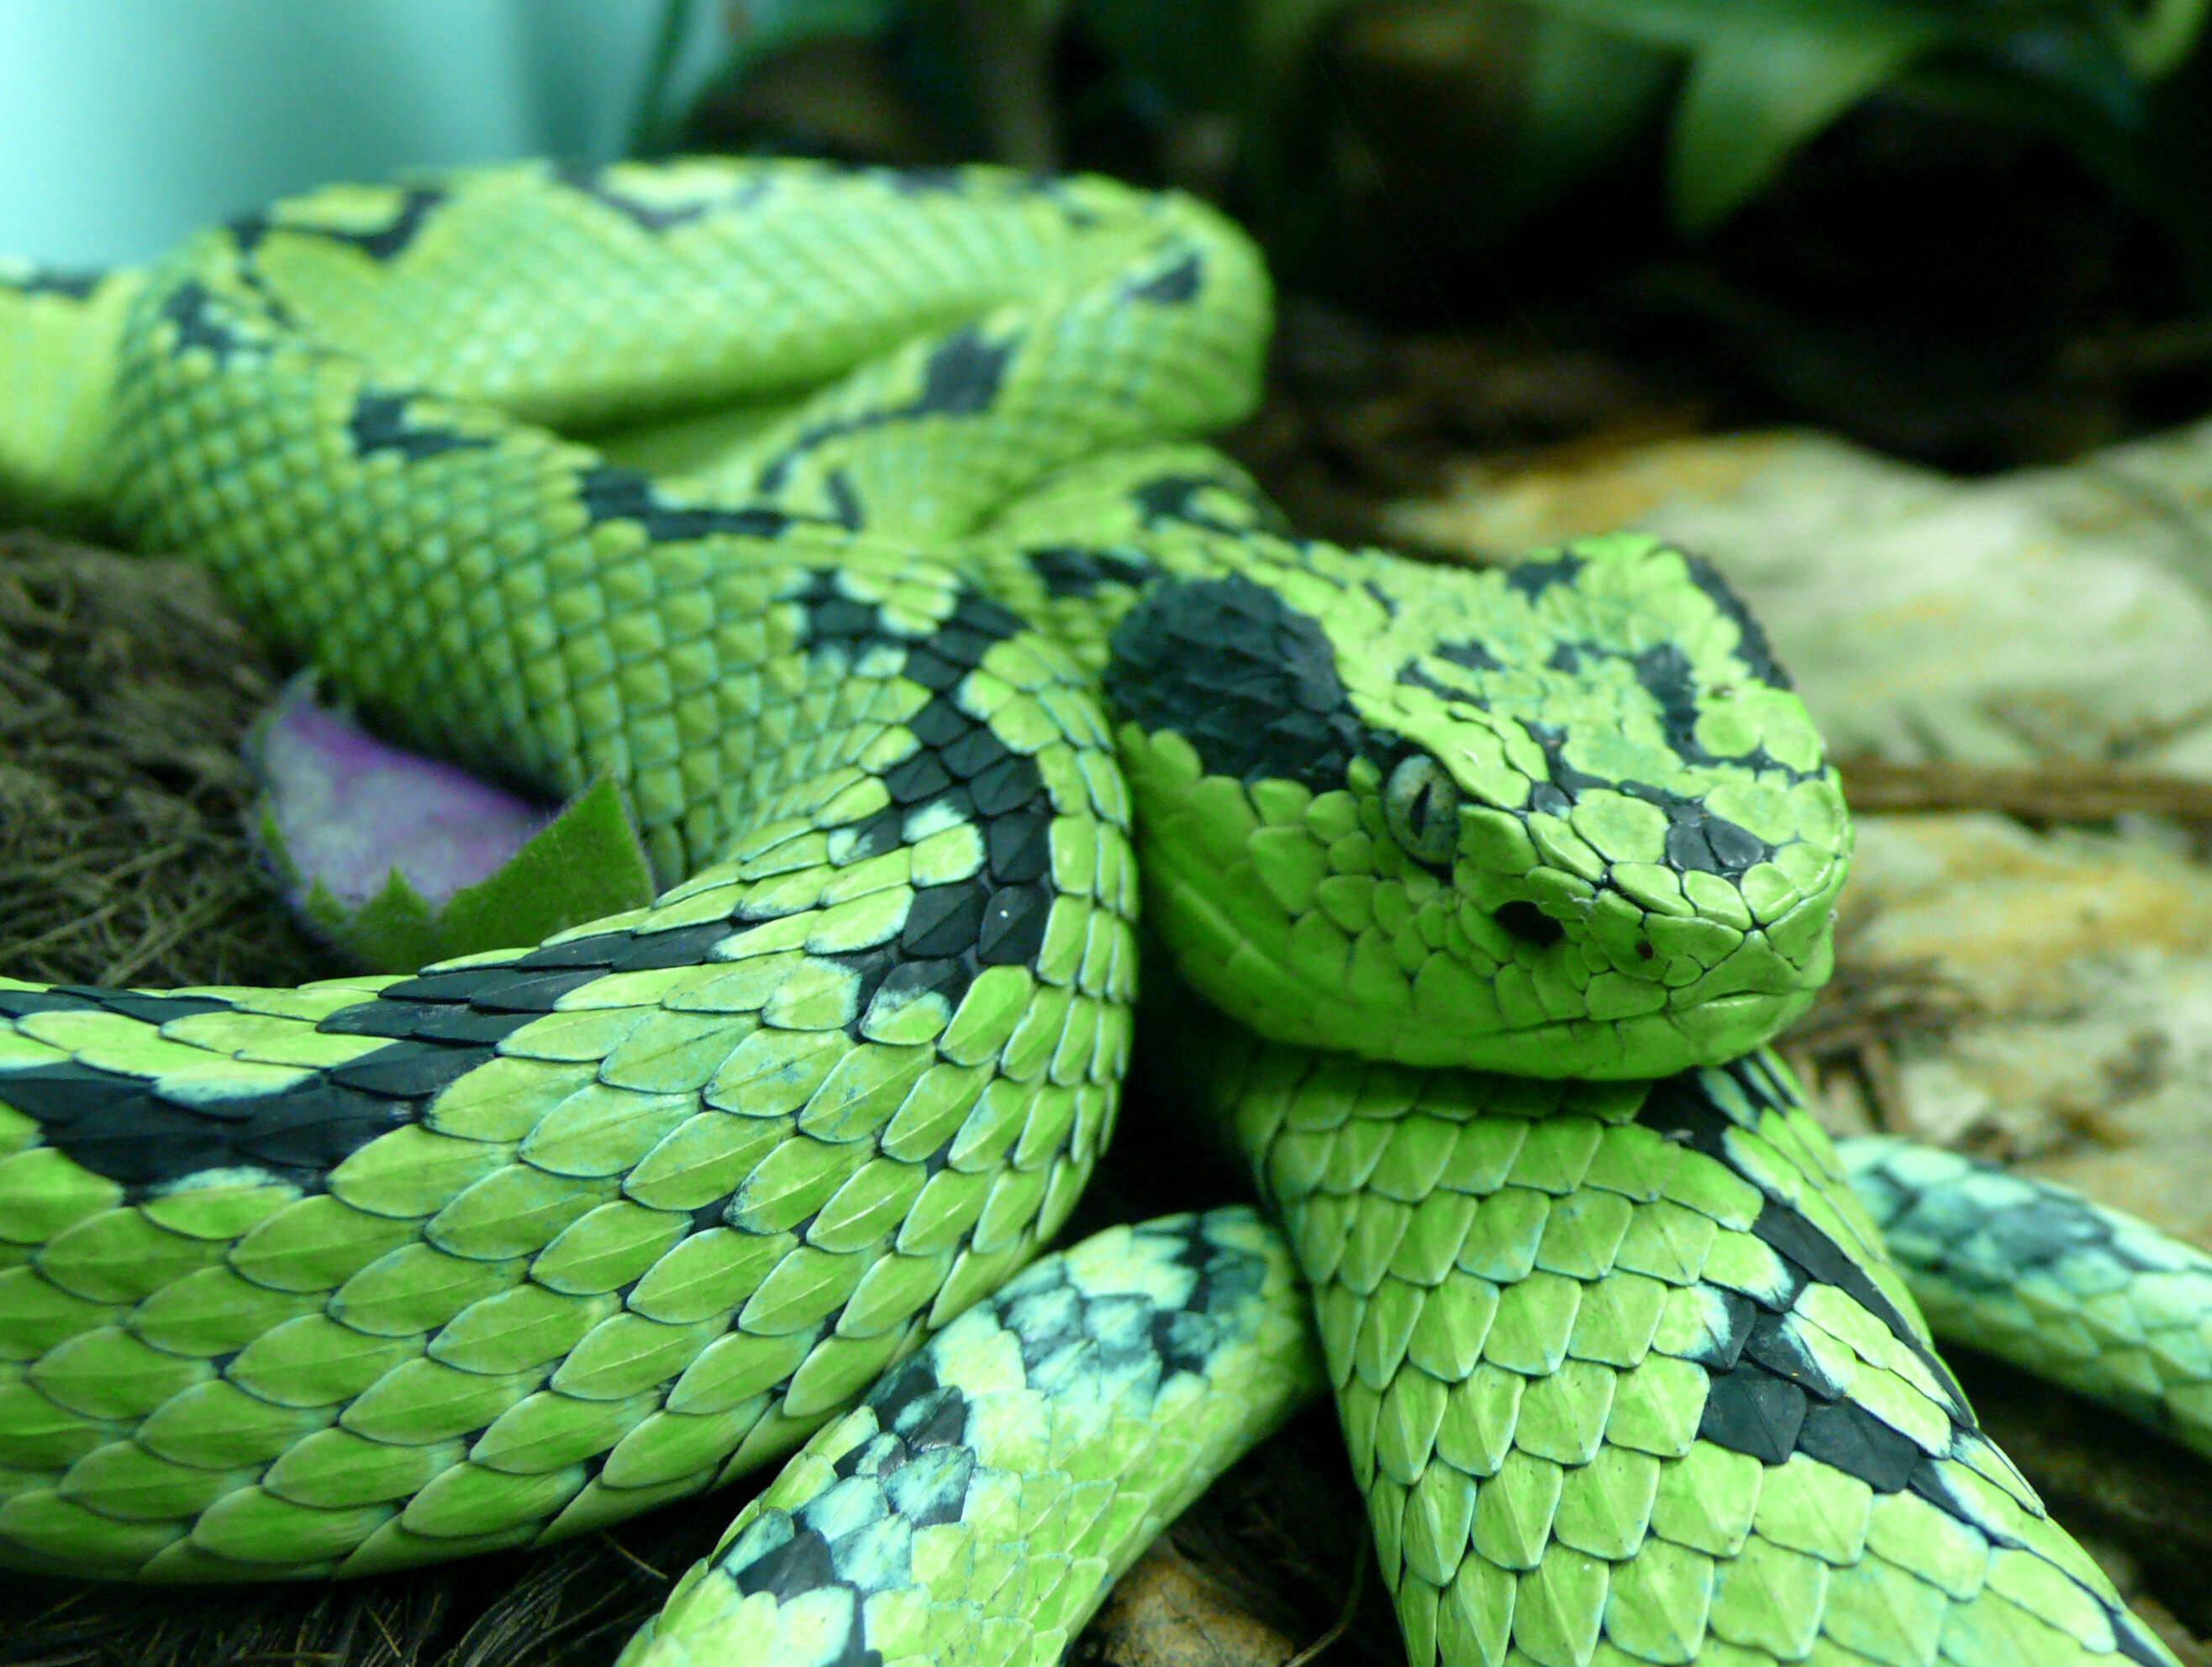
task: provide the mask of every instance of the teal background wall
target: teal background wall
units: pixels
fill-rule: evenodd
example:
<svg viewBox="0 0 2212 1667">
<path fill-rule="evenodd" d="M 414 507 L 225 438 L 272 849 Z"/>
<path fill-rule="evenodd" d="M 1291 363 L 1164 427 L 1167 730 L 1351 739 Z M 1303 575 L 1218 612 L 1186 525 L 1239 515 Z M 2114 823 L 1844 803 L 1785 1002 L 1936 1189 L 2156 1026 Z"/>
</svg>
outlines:
<svg viewBox="0 0 2212 1667">
<path fill-rule="evenodd" d="M 599 161 L 620 154 L 635 121 L 667 0 L 0 0 L 0 252 L 64 267 L 98 266 L 146 258 L 197 226 L 242 213 L 273 197 L 331 179 L 380 178 L 398 170 L 542 153 Z M 679 97 L 712 70 L 727 45 L 716 3 L 691 5 L 672 89 Z"/>
</svg>

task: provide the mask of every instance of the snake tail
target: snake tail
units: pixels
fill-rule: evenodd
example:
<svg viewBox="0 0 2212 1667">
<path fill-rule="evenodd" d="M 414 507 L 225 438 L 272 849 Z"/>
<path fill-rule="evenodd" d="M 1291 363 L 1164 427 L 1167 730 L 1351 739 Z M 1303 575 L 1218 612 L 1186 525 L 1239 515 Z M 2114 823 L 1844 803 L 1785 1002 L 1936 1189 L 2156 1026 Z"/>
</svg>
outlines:
<svg viewBox="0 0 2212 1667">
<path fill-rule="evenodd" d="M 1413 1662 L 1583 1667 L 1717 1662 L 1983 1666 L 2172 1659 L 1978 1427 L 1796 1086 L 1771 1053 L 1650 1083 L 1559 1083 L 1420 1072 L 1252 1046 L 1229 1070 L 1242 1136 L 1313 1288 L 1330 1378 Z"/>
<path fill-rule="evenodd" d="M 1984 1350 L 2111 1407 L 2207 1457 L 2212 1457 L 2212 1256 L 2057 1185 L 2005 1172 L 1966 1156 L 1887 1137 L 1863 1137 L 1838 1143 L 1838 1155 L 1929 1322 L 1941 1336 Z"/>
<path fill-rule="evenodd" d="M 620 1667 L 870 1667 L 901 1662 L 1051 1667 L 1127 1564 L 1225 1467 L 1325 1386 L 1300 1284 L 1281 1239 L 1246 1209 L 1232 1208 L 1108 1230 L 1036 1264 L 963 1315 L 891 1372 L 857 1409 L 821 1430 L 737 1519 L 715 1551 L 684 1576 L 660 1615 L 632 1640 Z"/>
</svg>

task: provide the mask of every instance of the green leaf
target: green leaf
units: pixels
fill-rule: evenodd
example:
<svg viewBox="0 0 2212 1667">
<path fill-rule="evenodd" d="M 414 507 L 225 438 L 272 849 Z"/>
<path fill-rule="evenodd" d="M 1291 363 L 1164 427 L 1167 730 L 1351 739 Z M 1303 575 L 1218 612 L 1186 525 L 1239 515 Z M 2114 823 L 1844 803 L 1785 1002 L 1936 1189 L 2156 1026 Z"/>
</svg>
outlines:
<svg viewBox="0 0 2212 1667">
<path fill-rule="evenodd" d="M 1246 15 L 1246 45 L 1250 73 L 1269 93 L 1279 95 L 1295 66 L 1333 14 L 1343 9 L 1347 0 L 1255 0 Z"/>
<path fill-rule="evenodd" d="M 2067 94 L 2124 106 L 2128 93 L 2185 63 L 2203 36 L 2212 0 L 2003 0 L 1969 6 L 1949 0 L 1531 0 L 1557 15 L 1687 52 L 1691 60 L 1670 140 L 1670 189 L 1676 221 L 1686 230 L 1707 229 L 1739 208 L 1768 182 L 1790 154 L 1852 106 L 1942 48 L 2026 81 L 2054 83 Z"/>
<path fill-rule="evenodd" d="M 344 955 L 371 971 L 403 973 L 455 956 L 536 943 L 551 933 L 649 903 L 656 892 L 649 865 L 611 779 L 598 778 L 489 876 L 454 894 L 441 908 L 434 907 L 396 870 L 376 894 L 359 906 L 348 906 L 317 881 L 307 889 L 303 911 Z M 264 812 L 260 827 L 264 845 L 289 872 L 291 865 L 273 816 Z"/>
<path fill-rule="evenodd" d="M 1524 212 L 1551 201 L 1617 157 L 1641 147 L 1657 115 L 1667 109 L 1674 92 L 1676 55 L 1646 39 L 1599 29 L 1574 18 L 1557 14 L 1538 17 L 1524 44 L 1519 89 L 1522 134 L 1514 147 L 1511 167 L 1487 191 Z"/>
<path fill-rule="evenodd" d="M 1785 18 L 1777 13 L 1711 36 L 1695 54 L 1674 118 L 1670 145 L 1669 184 L 1674 216 L 1686 232 L 1708 230 L 1744 204 L 1771 180 L 1792 153 L 1855 104 L 1900 74 L 1913 61 L 1942 43 L 1947 32 L 1932 20 L 1898 9 L 1854 4 L 1802 7 Z"/>
<path fill-rule="evenodd" d="M 1807 33 L 1832 36 L 1881 32 L 1905 19 L 1938 30 L 1979 27 L 1986 20 L 1939 0 L 1532 0 L 1532 3 L 1609 30 L 1658 43 L 1697 50 L 1729 37 L 1747 35 L 1770 41 Z"/>
<path fill-rule="evenodd" d="M 1552 11 L 1632 37 L 1688 51 L 1691 61 L 1670 134 L 1669 185 L 1674 217 L 1686 231 L 1708 230 L 1757 194 L 1798 147 L 1929 50 L 1986 26 L 1986 21 L 1905 0 L 1535 0 Z"/>
<path fill-rule="evenodd" d="M 2154 0 L 2139 9 L 2125 3 L 2118 9 L 2118 35 L 2123 54 L 2133 73 L 2147 80 L 2159 78 L 2179 68 L 2195 49 L 2207 21 L 2208 0 Z"/>
</svg>

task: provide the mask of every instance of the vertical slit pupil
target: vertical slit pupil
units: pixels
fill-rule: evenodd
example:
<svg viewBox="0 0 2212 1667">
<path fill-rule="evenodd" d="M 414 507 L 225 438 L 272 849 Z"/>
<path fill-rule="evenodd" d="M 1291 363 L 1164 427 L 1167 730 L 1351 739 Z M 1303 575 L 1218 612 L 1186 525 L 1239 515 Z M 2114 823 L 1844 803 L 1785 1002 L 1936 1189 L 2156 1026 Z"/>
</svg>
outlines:
<svg viewBox="0 0 2212 1667">
<path fill-rule="evenodd" d="M 1436 794 L 1433 781 L 1426 781 L 1420 786 L 1407 811 L 1408 824 L 1417 843 L 1426 846 L 1431 837 L 1431 821 L 1433 815 Z"/>
</svg>

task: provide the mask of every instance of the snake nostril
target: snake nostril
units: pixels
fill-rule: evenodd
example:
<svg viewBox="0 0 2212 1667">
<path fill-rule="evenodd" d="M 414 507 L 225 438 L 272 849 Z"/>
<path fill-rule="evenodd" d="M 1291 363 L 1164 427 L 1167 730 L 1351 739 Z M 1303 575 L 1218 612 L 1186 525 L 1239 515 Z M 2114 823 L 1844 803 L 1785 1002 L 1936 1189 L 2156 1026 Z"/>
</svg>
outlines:
<svg viewBox="0 0 2212 1667">
<path fill-rule="evenodd" d="M 1517 900 L 1504 905 L 1494 912 L 1493 918 L 1497 924 L 1516 939 L 1539 948 L 1547 948 L 1560 941 L 1565 935 L 1565 927 L 1528 900 Z"/>
</svg>

